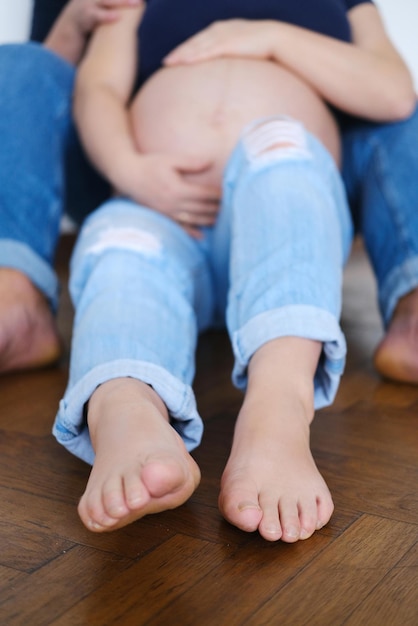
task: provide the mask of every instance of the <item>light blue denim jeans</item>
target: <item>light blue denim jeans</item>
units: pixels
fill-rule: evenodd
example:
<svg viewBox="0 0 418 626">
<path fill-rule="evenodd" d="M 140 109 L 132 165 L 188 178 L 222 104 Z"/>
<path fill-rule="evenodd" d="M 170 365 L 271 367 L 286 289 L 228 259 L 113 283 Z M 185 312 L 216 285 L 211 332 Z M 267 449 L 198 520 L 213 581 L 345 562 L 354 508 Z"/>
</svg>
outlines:
<svg viewBox="0 0 418 626">
<path fill-rule="evenodd" d="M 362 235 L 377 279 L 379 305 L 384 324 L 389 324 L 399 299 L 418 286 L 418 106 L 413 115 L 406 121 L 389 124 L 358 123 L 343 133 L 343 175 L 356 227 Z"/>
<path fill-rule="evenodd" d="M 56 308 L 58 297 L 58 283 L 53 264 L 62 215 L 65 210 L 79 222 L 108 196 L 109 188 L 87 163 L 75 133 L 71 113 L 74 71 L 72 66 L 38 44 L 22 44 L 0 45 L 0 267 L 11 267 L 24 272 Z M 418 169 L 418 111 L 407 121 L 391 124 L 360 123 L 343 132 L 343 176 L 358 227 L 363 236 L 377 277 L 380 307 L 385 324 L 389 322 L 399 298 L 418 285 L 418 187 L 416 180 Z"/>
<path fill-rule="evenodd" d="M 72 212 L 73 218 L 84 217 L 109 195 L 109 188 L 86 161 L 77 138 L 71 115 L 74 69 L 71 65 L 38 44 L 22 44 L 0 45 L 0 267 L 8 267 L 23 271 L 45 295 L 55 310 L 58 299 L 58 282 L 53 265 L 56 246 L 59 238 L 61 219 L 65 211 Z M 72 210 L 77 208 L 78 216 Z"/>
<path fill-rule="evenodd" d="M 233 382 L 245 390 L 248 363 L 251 357 L 264 342 L 283 336 L 305 337 L 323 342 L 323 352 L 315 378 L 315 406 L 321 407 L 333 401 L 345 363 L 346 343 L 339 325 L 343 267 L 349 253 L 352 237 L 352 224 L 340 175 L 327 151 L 296 122 L 281 118 L 269 118 L 254 123 L 245 130 L 225 169 L 222 206 L 215 226 L 204 230 L 202 239 L 192 238 L 175 222 L 152 210 L 122 198 L 113 199 L 88 217 L 82 229 L 72 258 L 70 288 L 76 311 L 69 382 L 54 425 L 54 434 L 60 442 L 79 457 L 91 463 L 94 457 L 85 416 L 85 404 L 99 384 L 117 377 L 133 377 L 150 384 L 162 398 L 168 408 L 174 428 L 179 432 L 189 450 L 198 445 L 202 434 L 202 421 L 198 414 L 192 388 L 195 350 L 199 332 L 226 320 L 235 359 Z"/>
</svg>

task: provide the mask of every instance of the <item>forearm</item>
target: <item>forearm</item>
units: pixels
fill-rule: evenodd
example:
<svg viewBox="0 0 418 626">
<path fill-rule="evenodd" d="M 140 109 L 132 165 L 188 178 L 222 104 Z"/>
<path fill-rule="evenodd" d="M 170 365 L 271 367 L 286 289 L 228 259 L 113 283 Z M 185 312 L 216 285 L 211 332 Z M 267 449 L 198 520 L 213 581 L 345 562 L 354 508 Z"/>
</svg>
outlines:
<svg viewBox="0 0 418 626">
<path fill-rule="evenodd" d="M 119 20 L 128 8 L 133 10 L 137 8 L 143 11 L 143 0 L 69 0 L 58 17 L 45 40 L 44 45 L 51 50 L 71 63 L 77 65 L 83 55 L 91 33 L 101 24 L 110 24 Z"/>
<path fill-rule="evenodd" d="M 79 134 L 86 153 L 95 167 L 114 187 L 120 189 L 124 193 L 129 194 L 130 190 L 126 188 L 123 174 L 124 170 L 124 164 L 137 152 L 132 136 L 127 109 L 123 105 L 118 96 L 105 86 L 84 91 L 79 88 L 76 92 L 76 96 L 74 104 L 74 115 Z"/>
<path fill-rule="evenodd" d="M 273 44 L 271 52 L 273 58 L 299 76 L 308 83 L 327 101 L 334 106 L 353 115 L 378 121 L 389 121 L 405 117 L 411 112 L 415 98 L 411 76 L 406 66 L 396 54 L 386 54 L 366 49 L 284 23 L 276 23 L 273 27 L 276 31 L 276 36 L 272 37 Z"/>
<path fill-rule="evenodd" d="M 60 14 L 44 42 L 44 46 L 63 58 L 72 64 L 77 65 L 83 54 L 87 43 L 88 37 L 87 33 L 82 32 L 77 26 L 71 16 L 71 8 L 68 4 Z"/>
<path fill-rule="evenodd" d="M 389 121 L 407 117 L 415 107 L 416 101 L 411 74 L 387 36 L 377 10 L 370 4 L 360 4 L 349 12 L 349 20 L 352 32 L 352 44 L 304 28 L 275 20 L 245 20 L 239 19 L 216 22 L 181 44 L 164 59 L 165 65 L 173 65 L 202 62 L 209 59 L 225 56 L 263 59 L 277 62 L 312 87 L 325 101 L 350 114 L 377 121 Z"/>
</svg>

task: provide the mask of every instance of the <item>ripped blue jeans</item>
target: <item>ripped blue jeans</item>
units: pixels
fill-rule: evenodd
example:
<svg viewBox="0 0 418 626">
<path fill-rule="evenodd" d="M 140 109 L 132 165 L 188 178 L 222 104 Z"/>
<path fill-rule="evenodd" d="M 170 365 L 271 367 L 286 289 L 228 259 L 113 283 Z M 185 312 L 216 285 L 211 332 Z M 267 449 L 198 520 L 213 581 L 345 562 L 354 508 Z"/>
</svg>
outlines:
<svg viewBox="0 0 418 626">
<path fill-rule="evenodd" d="M 199 333 L 215 324 L 226 323 L 235 359 L 232 381 L 245 390 L 248 362 L 259 347 L 270 340 L 284 336 L 305 337 L 323 342 L 323 351 L 315 377 L 315 404 L 318 408 L 333 402 L 345 363 L 346 345 L 339 323 L 341 304 L 343 267 L 350 250 L 353 228 L 340 175 L 331 157 L 319 142 L 293 120 L 275 117 L 256 121 L 245 129 L 225 169 L 222 204 L 215 227 L 204 229 L 202 239 L 192 238 L 174 221 L 150 209 L 123 198 L 108 201 L 86 219 L 71 260 L 70 292 L 76 309 L 69 382 L 54 425 L 54 434 L 66 448 L 91 464 L 94 459 L 84 408 L 97 386 L 115 377 L 132 377 L 151 384 L 168 408 L 172 423 L 190 451 L 200 443 L 203 429 L 192 388 L 195 351 Z"/>
</svg>

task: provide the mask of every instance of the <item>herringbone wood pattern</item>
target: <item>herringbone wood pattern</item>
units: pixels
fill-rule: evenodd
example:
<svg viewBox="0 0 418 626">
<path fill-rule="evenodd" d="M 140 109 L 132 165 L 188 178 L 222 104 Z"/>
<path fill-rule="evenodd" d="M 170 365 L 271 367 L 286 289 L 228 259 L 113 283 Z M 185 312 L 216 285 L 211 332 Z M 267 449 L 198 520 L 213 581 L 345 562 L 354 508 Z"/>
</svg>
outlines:
<svg viewBox="0 0 418 626">
<path fill-rule="evenodd" d="M 86 531 L 77 518 L 76 506 L 90 469 L 57 445 L 50 433 L 53 418 L 67 379 L 67 360 L 49 370 L 4 376 L 0 381 L 0 624 L 6 626 L 103 626 L 107 625 L 210 626 L 214 625 L 411 626 L 418 624 L 418 388 L 382 382 L 373 370 L 370 357 L 382 331 L 376 310 L 374 283 L 361 245 L 356 246 L 346 272 L 343 321 L 349 347 L 348 367 L 335 404 L 317 414 L 312 433 L 314 456 L 333 493 L 336 509 L 330 524 L 308 541 L 294 545 L 266 543 L 256 535 L 243 534 L 222 520 L 217 509 L 218 484 L 227 455 L 241 395 L 230 386 L 231 360 L 227 338 L 223 333 L 211 333 L 201 338 L 198 357 L 197 398 L 206 426 L 204 441 L 194 455 L 202 468 L 203 481 L 190 502 L 177 510 L 149 517 L 113 534 L 95 535 Z M 58 319 L 68 347 L 72 314 L 65 290 Z M 64 280 L 70 241 L 65 238 L 57 261 Z"/>
</svg>

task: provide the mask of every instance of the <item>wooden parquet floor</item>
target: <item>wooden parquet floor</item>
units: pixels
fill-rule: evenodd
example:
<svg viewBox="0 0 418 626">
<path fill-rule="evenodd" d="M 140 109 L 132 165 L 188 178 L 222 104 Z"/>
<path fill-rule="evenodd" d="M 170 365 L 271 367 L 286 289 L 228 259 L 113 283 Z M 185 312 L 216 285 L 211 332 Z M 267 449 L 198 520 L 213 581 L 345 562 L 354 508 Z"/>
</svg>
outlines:
<svg viewBox="0 0 418 626">
<path fill-rule="evenodd" d="M 227 338 L 223 333 L 210 333 L 201 338 L 198 355 L 197 398 L 206 427 L 203 443 L 195 454 L 203 475 L 202 483 L 189 502 L 177 510 L 151 516 L 113 534 L 95 535 L 83 529 L 75 509 L 90 469 L 59 446 L 50 434 L 52 422 L 66 383 L 67 359 L 53 369 L 5 376 L 0 378 L 0 626 L 141 626 L 244 626 L 418 626 L 418 387 L 382 382 L 373 370 L 370 357 L 382 331 L 376 309 L 374 281 L 361 246 L 356 245 L 345 276 L 343 324 L 350 349 L 346 373 L 334 406 L 318 412 L 313 426 L 312 442 L 315 458 L 333 493 L 336 509 L 330 524 L 309 540 L 293 545 L 265 542 L 256 534 L 243 533 L 222 521 L 217 508 L 218 483 L 228 454 L 234 421 L 242 397 L 230 384 L 231 360 Z M 65 289 L 58 321 L 68 347 L 72 314 Z M 59 268 L 64 281 L 70 241 L 65 237 L 59 256 Z"/>
</svg>

